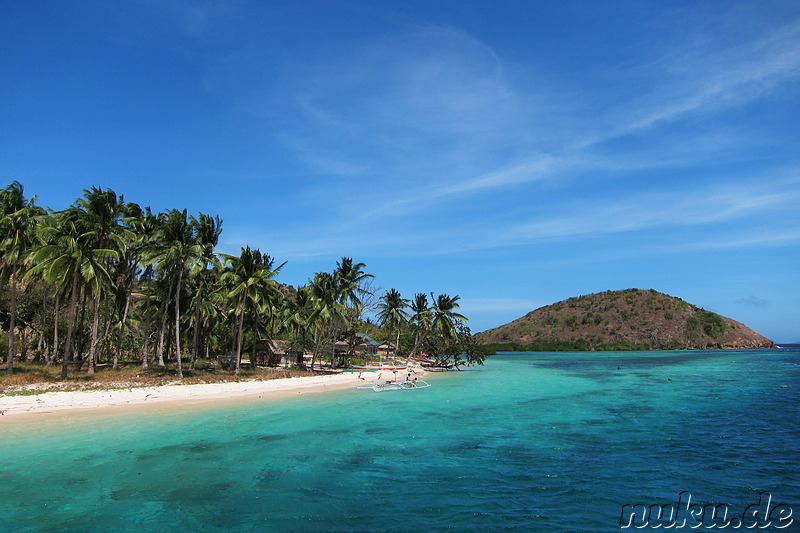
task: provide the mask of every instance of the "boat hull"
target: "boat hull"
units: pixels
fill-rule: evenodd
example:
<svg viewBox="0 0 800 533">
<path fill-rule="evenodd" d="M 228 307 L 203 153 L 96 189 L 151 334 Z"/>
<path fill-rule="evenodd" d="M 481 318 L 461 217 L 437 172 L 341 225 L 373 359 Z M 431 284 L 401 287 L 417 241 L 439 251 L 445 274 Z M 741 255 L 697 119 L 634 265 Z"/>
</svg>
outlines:
<svg viewBox="0 0 800 533">
<path fill-rule="evenodd" d="M 388 364 L 378 364 L 356 365 L 352 366 L 348 371 L 364 372 L 385 371 L 400 371 L 409 369 L 406 365 L 401 366 Z"/>
<path fill-rule="evenodd" d="M 430 384 L 422 380 L 418 380 L 416 381 L 404 381 L 394 382 L 378 383 L 370 385 L 365 385 L 356 387 L 360 389 L 371 389 L 376 392 L 404 390 L 412 390 L 430 387 Z"/>
</svg>

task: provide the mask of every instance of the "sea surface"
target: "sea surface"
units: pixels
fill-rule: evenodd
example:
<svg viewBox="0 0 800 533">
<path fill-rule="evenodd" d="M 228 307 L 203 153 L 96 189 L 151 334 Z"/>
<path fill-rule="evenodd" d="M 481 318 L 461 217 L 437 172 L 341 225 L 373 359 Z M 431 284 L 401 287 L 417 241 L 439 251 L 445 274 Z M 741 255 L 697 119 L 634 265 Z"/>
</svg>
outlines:
<svg viewBox="0 0 800 533">
<path fill-rule="evenodd" d="M 480 367 L 432 375 L 430 388 L 407 391 L 344 390 L 241 405 L 139 412 L 94 418 L 66 416 L 18 426 L 0 425 L 0 532 L 247 531 L 413 531 L 496 532 L 619 531 L 623 505 L 677 504 L 682 492 L 698 504 L 723 504 L 737 517 L 768 494 L 772 502 L 794 510 L 793 522 L 780 531 L 800 531 L 800 347 L 779 350 L 499 354 Z"/>
</svg>

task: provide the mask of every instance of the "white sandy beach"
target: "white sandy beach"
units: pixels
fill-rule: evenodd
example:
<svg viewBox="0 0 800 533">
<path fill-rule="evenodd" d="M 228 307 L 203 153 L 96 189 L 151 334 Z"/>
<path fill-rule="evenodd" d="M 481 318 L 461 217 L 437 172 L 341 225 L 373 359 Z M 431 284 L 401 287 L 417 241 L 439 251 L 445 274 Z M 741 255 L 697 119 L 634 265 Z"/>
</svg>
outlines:
<svg viewBox="0 0 800 533">
<path fill-rule="evenodd" d="M 320 392 L 349 388 L 394 378 L 389 372 L 348 372 L 328 375 L 274 379 L 263 381 L 245 381 L 225 383 L 183 385 L 178 384 L 152 387 L 104 390 L 50 392 L 33 395 L 0 395 L 0 424 L 19 415 L 33 415 L 42 416 L 66 411 L 79 412 L 91 412 L 125 408 L 138 408 L 155 405 L 168 406 L 234 401 L 283 398 L 300 394 Z M 403 379 L 404 375 L 399 371 L 397 377 Z M 414 375 L 422 375 L 418 369 Z"/>
</svg>

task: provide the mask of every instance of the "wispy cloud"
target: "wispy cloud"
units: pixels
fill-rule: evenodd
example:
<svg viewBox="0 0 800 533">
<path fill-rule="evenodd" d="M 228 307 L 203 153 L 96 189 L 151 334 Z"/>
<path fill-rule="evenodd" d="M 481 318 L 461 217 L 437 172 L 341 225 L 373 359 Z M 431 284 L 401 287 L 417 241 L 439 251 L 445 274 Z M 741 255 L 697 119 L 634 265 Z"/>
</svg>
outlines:
<svg viewBox="0 0 800 533">
<path fill-rule="evenodd" d="M 620 101 L 612 124 L 602 115 L 577 116 L 585 111 L 584 104 L 570 106 L 552 91 L 546 78 L 538 79 L 537 91 L 528 94 L 506 77 L 507 67 L 493 50 L 460 30 L 433 27 L 393 38 L 332 67 L 313 77 L 316 85 L 301 94 L 307 135 L 294 138 L 294 145 L 318 171 L 359 177 L 352 188 L 318 184 L 315 195 L 328 200 L 336 196 L 341 213 L 356 225 L 376 215 L 403 216 L 432 209 L 437 205 L 494 191 L 511 191 L 533 183 L 570 183 L 578 174 L 615 167 L 631 167 L 634 159 L 643 168 L 655 168 L 668 162 L 670 146 L 663 145 L 648 155 L 627 151 L 598 155 L 594 149 L 611 140 L 695 114 L 745 104 L 781 82 L 800 76 L 800 24 L 793 23 L 766 37 L 728 49 L 705 51 L 687 50 L 671 58 L 660 85 L 632 101 Z M 688 220 L 701 221 L 724 217 L 724 209 L 700 210 L 682 201 Z M 632 226 L 625 208 L 619 208 L 608 227 L 626 231 Z M 571 139 L 558 147 L 546 132 L 563 131 L 562 122 L 574 124 L 571 134 L 559 133 L 558 139 Z M 553 221 L 564 232 L 583 232 L 562 221 Z M 555 230 L 534 223 L 527 231 L 549 233 Z M 749 208 L 724 199 L 721 205 L 730 209 Z M 714 142 L 729 149 L 733 147 L 718 135 Z M 634 213 L 633 219 L 647 226 L 646 216 Z M 671 164 L 687 164 L 685 157 Z M 648 216 L 656 224 L 657 213 Z M 664 69 L 664 59 L 655 63 Z"/>
<path fill-rule="evenodd" d="M 594 201 L 590 204 L 579 202 L 560 206 L 559 210 L 571 214 L 543 217 L 505 229 L 502 240 L 510 244 L 557 238 L 598 235 L 642 230 L 658 227 L 683 226 L 718 223 L 743 218 L 777 209 L 790 208 L 800 200 L 800 186 L 794 181 L 789 183 L 774 183 L 769 186 L 763 182 L 738 185 L 726 185 L 685 190 L 665 190 L 633 194 L 623 199 L 604 202 Z"/>
<path fill-rule="evenodd" d="M 757 297 L 752 295 L 745 298 L 741 298 L 736 301 L 736 303 L 756 307 L 761 308 L 765 307 L 769 305 L 769 301 Z"/>
<path fill-rule="evenodd" d="M 594 107 L 594 79 L 586 78 L 583 91 L 560 94 L 556 77 L 519 62 L 512 63 L 486 44 L 463 30 L 436 26 L 402 27 L 363 42 L 346 42 L 307 63 L 294 64 L 263 98 L 280 97 L 294 117 L 277 136 L 290 153 L 310 171 L 296 193 L 306 206 L 290 234 L 259 229 L 260 237 L 286 256 L 309 257 L 349 250 L 379 251 L 407 250 L 419 255 L 578 239 L 650 230 L 727 223 L 785 207 L 800 199 L 797 185 L 772 177 L 722 185 L 723 177 L 704 176 L 696 185 L 688 178 L 672 184 L 640 179 L 626 187 L 624 176 L 691 167 L 699 161 L 737 155 L 743 139 L 739 132 L 682 130 L 679 137 L 655 143 L 625 144 L 626 137 L 659 130 L 664 125 L 701 117 L 758 99 L 785 81 L 800 77 L 800 23 L 792 22 L 752 41 L 699 47 L 675 44 L 641 54 L 638 73 L 646 82 L 634 80 L 632 89 L 606 94 L 612 106 Z M 719 243 L 750 245 L 741 233 L 718 238 Z M 522 197 L 530 197 L 537 209 L 513 209 Z M 541 191 L 561 191 L 547 196 L 548 201 L 538 201 Z"/>
<path fill-rule="evenodd" d="M 459 221 L 460 231 L 454 232 L 451 226 L 457 222 L 441 224 L 392 224 L 384 219 L 374 219 L 372 224 L 360 227 L 357 239 L 345 224 L 310 228 L 305 235 L 262 232 L 262 237 L 270 242 L 270 248 L 281 256 L 308 257 L 335 254 L 339 251 L 377 256 L 398 254 L 420 257 L 537 244 L 578 241 L 589 238 L 649 232 L 652 245 L 613 251 L 618 256 L 687 253 L 697 251 L 760 247 L 788 246 L 800 244 L 800 227 L 790 227 L 779 230 L 758 221 L 782 212 L 789 213 L 800 200 L 800 185 L 796 180 L 786 179 L 773 182 L 755 180 L 737 185 L 698 186 L 692 189 L 674 190 L 665 189 L 643 193 L 636 193 L 604 202 L 573 201 L 542 209 L 535 218 L 520 222 L 514 217 L 507 225 L 487 225 L 483 219 Z M 671 237 L 677 232 L 695 226 L 705 227 L 702 232 L 690 231 L 676 244 Z M 745 222 L 734 230 L 732 223 Z"/>
<path fill-rule="evenodd" d="M 791 228 L 784 230 L 775 230 L 771 228 L 762 228 L 758 230 L 746 230 L 726 233 L 713 239 L 698 239 L 694 241 L 662 247 L 659 253 L 680 253 L 738 249 L 773 247 L 795 247 L 800 245 L 800 229 Z"/>
<path fill-rule="evenodd" d="M 664 73 L 650 73 L 650 77 L 661 81 L 655 90 L 632 101 L 621 103 L 613 114 L 623 118 L 609 136 L 617 136 L 652 127 L 661 122 L 675 120 L 699 111 L 716 111 L 742 104 L 759 97 L 780 83 L 800 76 L 800 22 L 793 21 L 755 42 L 745 42 L 733 47 L 716 50 L 698 50 L 693 47 L 678 52 L 672 51 L 672 57 L 656 61 L 653 66 Z M 591 142 L 601 142 L 605 136 L 601 136 Z"/>
</svg>

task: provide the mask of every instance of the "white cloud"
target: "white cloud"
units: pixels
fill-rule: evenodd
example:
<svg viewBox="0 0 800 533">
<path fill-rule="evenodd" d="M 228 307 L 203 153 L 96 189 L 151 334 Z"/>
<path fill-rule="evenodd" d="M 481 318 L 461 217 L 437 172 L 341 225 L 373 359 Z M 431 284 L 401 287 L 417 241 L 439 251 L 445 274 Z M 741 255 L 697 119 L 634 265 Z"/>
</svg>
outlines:
<svg viewBox="0 0 800 533">
<path fill-rule="evenodd" d="M 796 79 L 800 73 L 800 23 L 792 22 L 770 33 L 756 42 L 744 42 L 732 47 L 715 50 L 698 49 L 691 47 L 679 52 L 672 51 L 673 57 L 661 59 L 652 66 L 657 72 L 647 73 L 659 83 L 655 90 L 633 101 L 621 103 L 613 114 L 623 119 L 610 136 L 621 135 L 652 127 L 663 121 L 673 121 L 693 112 L 716 111 L 745 103 L 761 96 L 778 84 L 789 79 Z M 604 140 L 602 135 L 597 141 Z"/>
<path fill-rule="evenodd" d="M 559 211 L 568 211 L 569 215 L 550 217 L 541 217 L 505 230 L 503 240 L 509 243 L 578 236 L 597 235 L 640 230 L 659 227 L 709 224 L 743 218 L 776 209 L 790 208 L 800 200 L 800 189 L 796 183 L 775 183 L 770 185 L 776 190 L 769 192 L 770 184 L 763 182 L 730 186 L 704 187 L 691 190 L 665 190 L 634 194 L 620 200 L 603 202 L 596 200 L 590 204 L 583 202 L 560 206 Z"/>
<path fill-rule="evenodd" d="M 489 191 L 508 191 L 533 182 L 569 182 L 577 172 L 637 166 L 654 168 L 666 164 L 690 164 L 697 151 L 669 161 L 670 146 L 659 146 L 656 154 L 621 152 L 600 156 L 590 151 L 601 143 L 703 110 L 738 105 L 760 96 L 767 89 L 800 73 L 800 24 L 791 24 L 755 43 L 744 43 L 732 49 L 701 51 L 687 50 L 673 60 L 672 72 L 662 77 L 661 86 L 633 101 L 620 102 L 616 124 L 597 134 L 588 133 L 605 126 L 603 117 L 594 114 L 575 119 L 584 109 L 580 102 L 569 108 L 554 94 L 525 95 L 504 78 L 503 61 L 489 48 L 462 31 L 432 27 L 371 48 L 369 53 L 349 59 L 349 67 L 338 66 L 326 79 L 314 78 L 320 88 L 304 100 L 310 127 L 318 128 L 331 143 L 320 142 L 315 148 L 317 155 L 309 158 L 317 168 L 324 167 L 331 172 L 357 172 L 369 180 L 362 189 L 345 191 L 359 207 L 342 211 L 350 216 L 403 215 L 428 209 L 457 198 L 473 197 Z M 562 122 L 573 124 L 571 140 L 557 148 L 545 133 L 556 128 Z M 624 208 L 610 226 L 625 230 L 635 224 L 649 225 L 641 212 L 628 224 Z M 705 213 L 690 205 L 683 205 L 695 221 L 726 217 L 718 208 Z M 714 144 L 732 149 L 725 136 L 713 138 Z M 353 93 L 342 102 L 331 99 L 329 94 Z M 338 192 L 325 186 L 319 192 L 324 197 Z M 548 79 L 540 79 L 539 91 L 548 91 Z M 558 221 L 562 232 L 580 231 Z M 348 146 L 337 144 L 336 136 L 346 137 Z M 722 204 L 734 209 L 741 207 L 723 199 Z M 519 147 L 504 155 L 503 146 Z M 358 144 L 358 155 L 352 153 L 352 143 Z M 348 163 L 355 156 L 360 164 Z"/>
<path fill-rule="evenodd" d="M 291 78 L 280 78 L 282 102 L 290 108 L 293 119 L 279 135 L 287 148 L 310 169 L 312 177 L 298 185 L 308 206 L 290 233 L 269 235 L 270 248 L 289 256 L 312 257 L 351 248 L 379 254 L 401 249 L 422 255 L 590 237 L 653 229 L 725 223 L 782 208 L 798 200 L 797 185 L 779 184 L 772 176 L 738 185 L 709 185 L 723 176 L 700 176 L 698 185 L 672 189 L 626 176 L 671 168 L 695 169 L 695 164 L 733 154 L 749 137 L 735 131 L 687 132 L 675 141 L 609 148 L 610 141 L 649 130 L 658 132 L 660 125 L 753 101 L 784 81 L 797 78 L 800 66 L 800 24 L 792 23 L 762 38 L 732 46 L 697 47 L 692 44 L 642 53 L 639 74 L 647 81 L 615 94 L 616 107 L 594 108 L 592 79 L 586 79 L 585 92 L 558 93 L 559 80 L 521 63 L 512 64 L 478 39 L 459 29 L 429 26 L 384 33 L 365 42 L 341 44 L 307 64 L 292 65 Z M 559 191 L 532 210 L 505 211 L 507 204 L 545 189 Z M 586 184 L 600 184 L 588 192 L 580 181 L 587 176 Z M 717 242 L 735 245 L 736 239 L 718 238 Z M 634 100 L 627 96 L 642 89 Z"/>
</svg>

